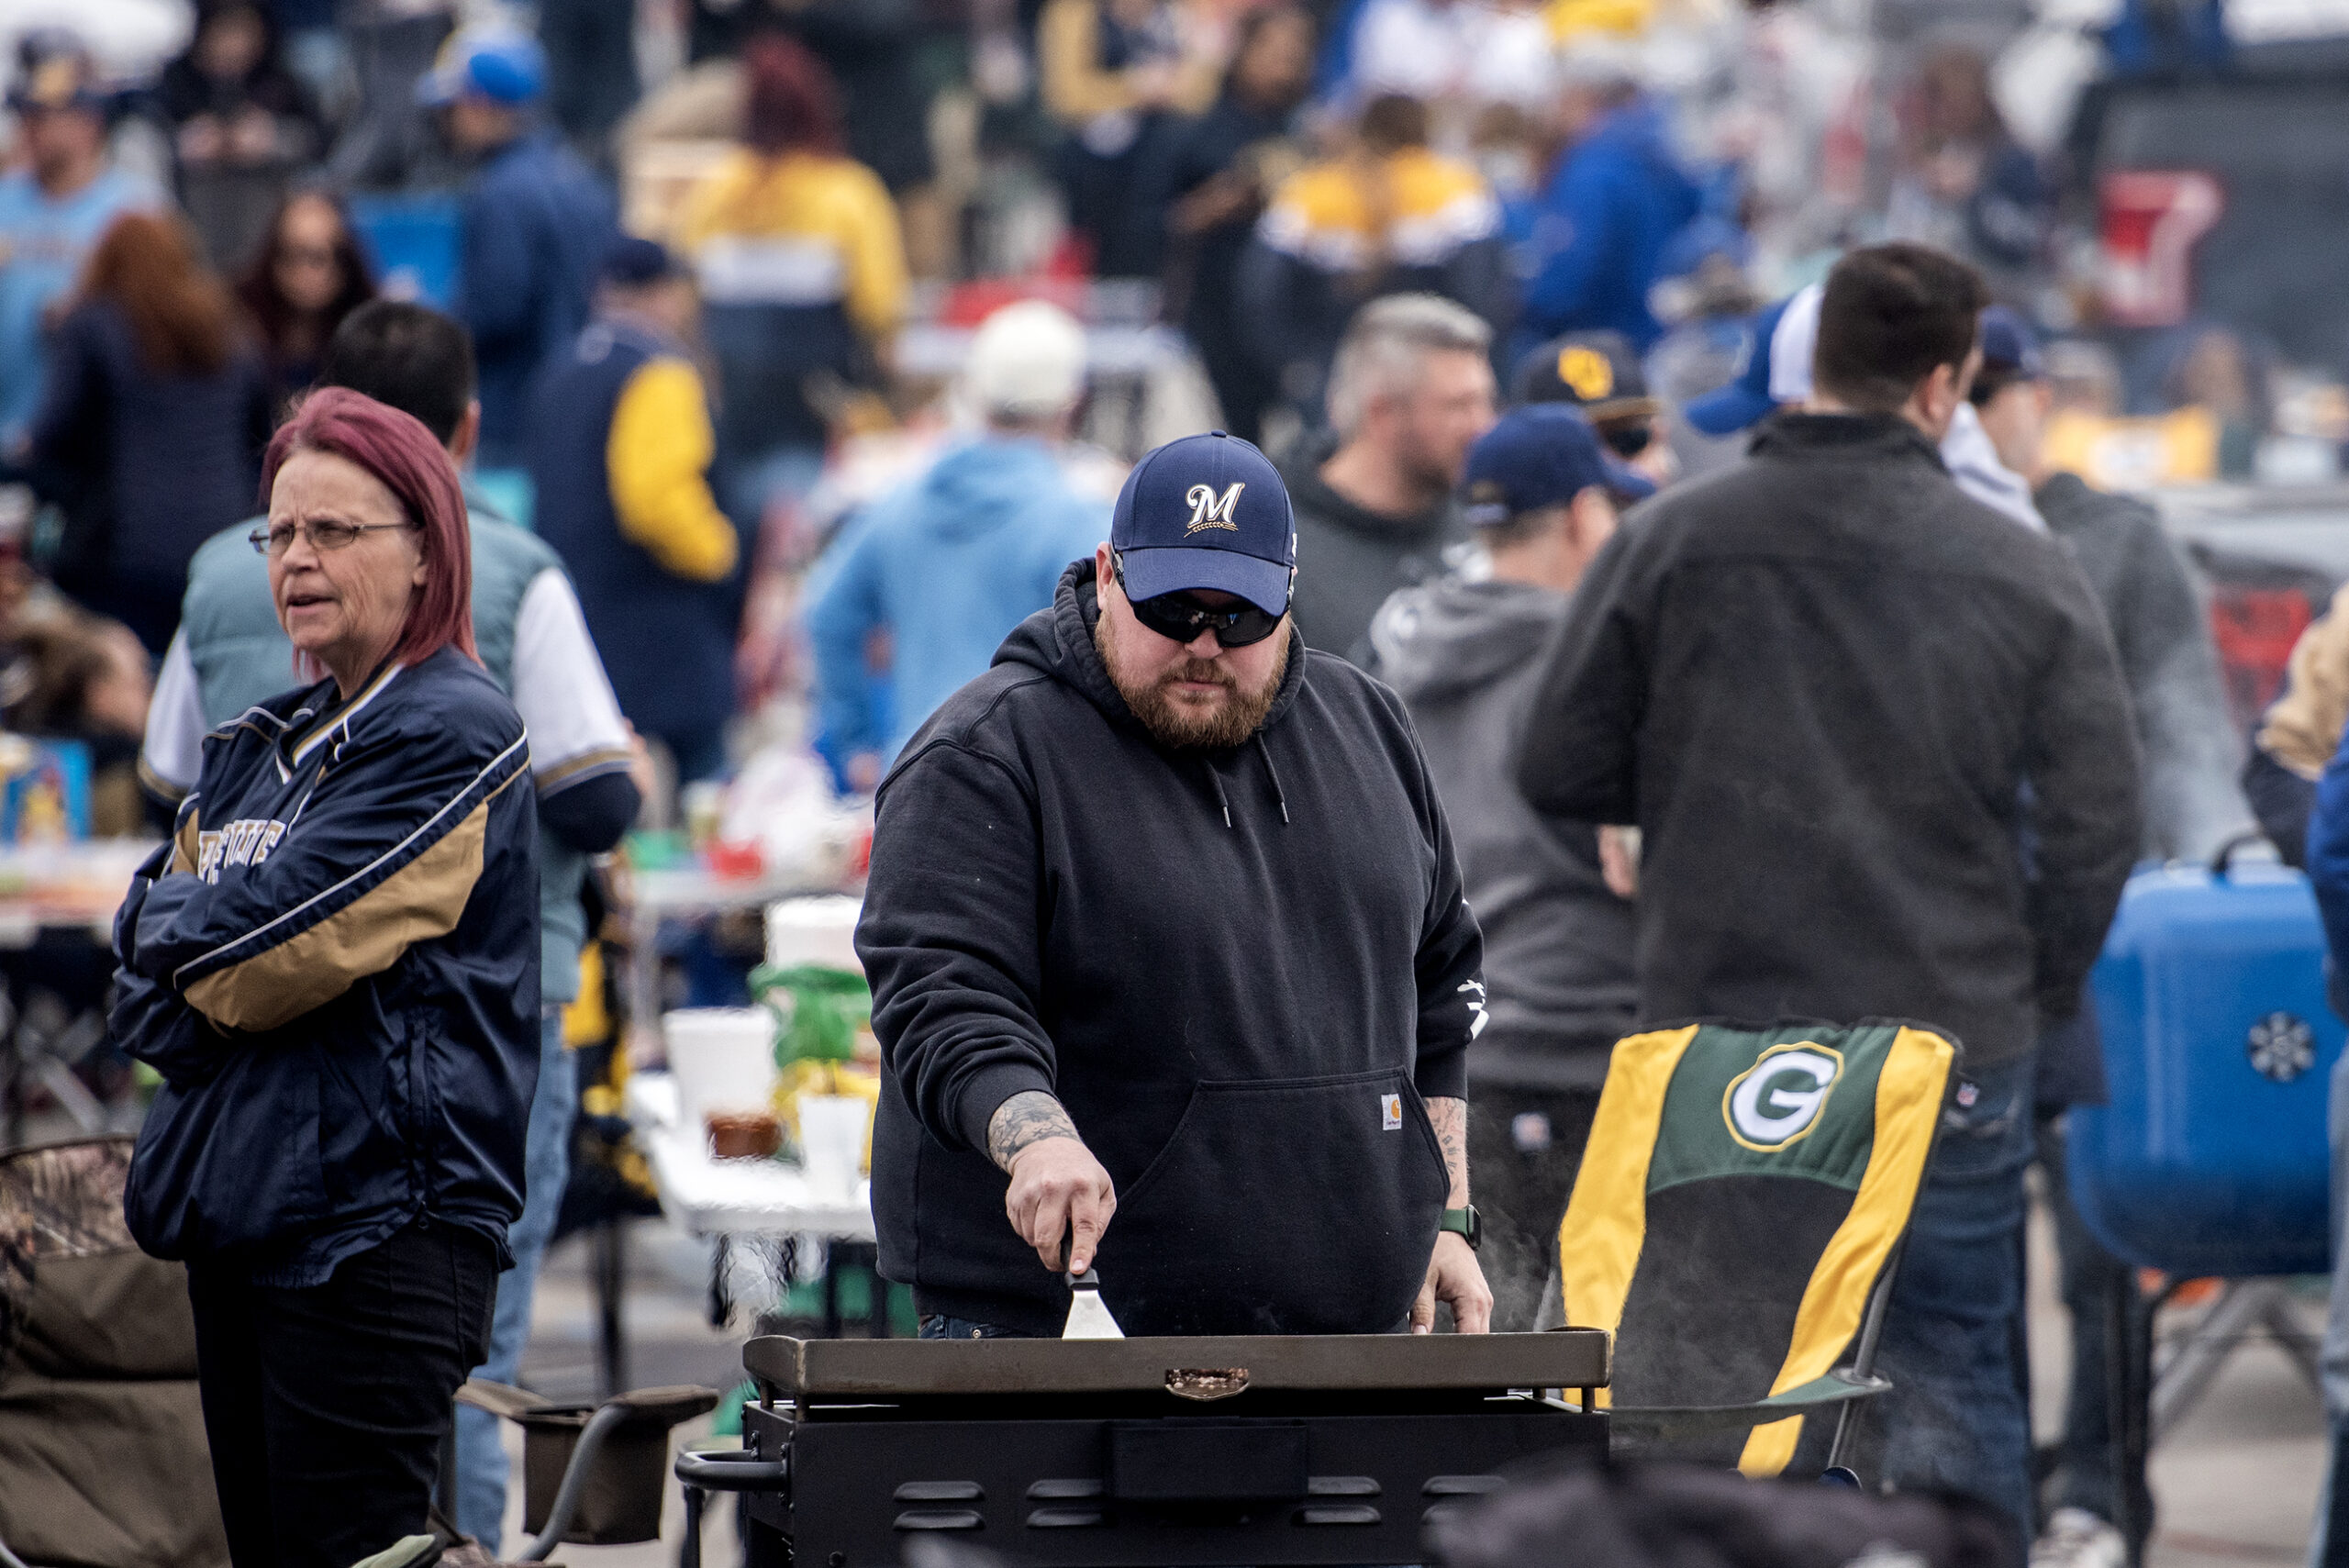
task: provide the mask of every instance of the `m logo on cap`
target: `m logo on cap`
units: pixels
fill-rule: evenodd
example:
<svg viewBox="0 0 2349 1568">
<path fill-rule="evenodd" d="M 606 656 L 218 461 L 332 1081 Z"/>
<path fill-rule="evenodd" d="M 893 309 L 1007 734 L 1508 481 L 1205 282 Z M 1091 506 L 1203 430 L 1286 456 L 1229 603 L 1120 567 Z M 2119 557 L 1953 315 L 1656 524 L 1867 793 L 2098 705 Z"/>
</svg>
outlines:
<svg viewBox="0 0 2349 1568">
<path fill-rule="evenodd" d="M 1816 1124 L 1843 1068 L 1842 1053 L 1811 1041 L 1776 1044 L 1763 1051 L 1753 1066 L 1732 1080 L 1723 1100 L 1723 1116 L 1733 1139 L 1742 1147 L 1765 1153 L 1782 1150 L 1804 1137 Z"/>
<path fill-rule="evenodd" d="M 1219 499 L 1209 485 L 1204 484 L 1193 484 L 1185 497 L 1192 509 L 1186 530 L 1186 536 L 1212 528 L 1239 531 L 1234 515 L 1238 499 L 1246 486 L 1245 482 L 1236 482 L 1226 487 Z"/>
</svg>

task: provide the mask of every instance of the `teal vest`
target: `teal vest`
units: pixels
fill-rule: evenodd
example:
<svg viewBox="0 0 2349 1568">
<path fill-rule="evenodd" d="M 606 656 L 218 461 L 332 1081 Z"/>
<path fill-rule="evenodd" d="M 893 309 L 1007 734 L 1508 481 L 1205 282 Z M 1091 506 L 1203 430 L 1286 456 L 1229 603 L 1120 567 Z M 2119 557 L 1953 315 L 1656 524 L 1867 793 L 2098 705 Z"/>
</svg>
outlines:
<svg viewBox="0 0 2349 1568">
<path fill-rule="evenodd" d="M 263 562 L 246 537 L 263 518 L 256 518 L 217 534 L 201 547 L 191 562 L 181 628 L 197 680 L 206 725 L 215 728 L 251 706 L 302 682 L 294 670 L 294 648 L 277 621 Z M 473 635 L 483 665 L 502 688 L 511 694 L 514 644 L 518 610 L 529 584 L 545 570 L 562 570 L 553 549 L 526 531 L 478 511 L 472 513 Z M 579 991 L 579 956 L 585 936 L 585 915 L 580 900 L 588 858 L 543 830 L 539 834 L 542 963 L 541 999 L 547 1006 L 573 1001 Z"/>
</svg>

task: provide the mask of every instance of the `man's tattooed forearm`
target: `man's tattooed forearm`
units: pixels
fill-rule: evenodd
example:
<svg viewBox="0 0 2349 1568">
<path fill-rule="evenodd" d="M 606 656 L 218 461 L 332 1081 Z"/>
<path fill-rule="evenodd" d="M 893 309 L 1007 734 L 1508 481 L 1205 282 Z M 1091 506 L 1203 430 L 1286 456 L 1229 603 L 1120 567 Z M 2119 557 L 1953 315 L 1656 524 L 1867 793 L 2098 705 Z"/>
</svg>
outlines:
<svg viewBox="0 0 2349 1568">
<path fill-rule="evenodd" d="M 1469 1203 L 1469 1181 L 1466 1145 L 1467 1106 L 1464 1098 L 1431 1097 L 1427 1102 L 1428 1112 L 1452 1184 L 1447 1207 L 1463 1207 Z"/>
<path fill-rule="evenodd" d="M 1049 1138 L 1080 1138 L 1063 1107 L 1052 1095 L 1042 1091 L 1026 1091 L 1009 1097 L 995 1111 L 988 1126 L 988 1156 L 1008 1173 L 1013 1159 L 1028 1146 Z"/>
</svg>

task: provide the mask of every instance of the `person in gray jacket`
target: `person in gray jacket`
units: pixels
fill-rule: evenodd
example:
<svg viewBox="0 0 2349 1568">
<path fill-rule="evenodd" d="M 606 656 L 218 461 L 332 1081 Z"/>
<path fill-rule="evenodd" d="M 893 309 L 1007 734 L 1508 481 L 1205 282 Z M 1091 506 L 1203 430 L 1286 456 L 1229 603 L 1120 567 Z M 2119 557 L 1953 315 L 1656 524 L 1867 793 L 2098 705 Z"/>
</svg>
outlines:
<svg viewBox="0 0 2349 1568">
<path fill-rule="evenodd" d="M 1654 486 L 1607 455 L 1594 428 L 1573 406 L 1552 402 L 1507 414 L 1469 452 L 1463 484 L 1464 514 L 1480 550 L 1473 572 L 1400 590 L 1386 601 L 1368 633 L 1376 673 L 1406 700 L 1454 832 L 1466 896 L 1485 932 L 1488 1026 L 1468 1048 L 1469 1158 L 1478 1173 L 1486 1279 L 1494 1293 L 1496 1329 L 1535 1329 L 1555 1257 L 1555 1240 L 1615 1043 L 1634 1023 L 1633 907 L 1606 884 L 1597 828 L 1539 817 L 1518 792 L 1510 766 L 1540 672 L 1539 654 L 1565 617 L 1572 590 L 1617 527 L 1617 504 L 1647 495 Z"/>
<path fill-rule="evenodd" d="M 2046 462 L 2043 432 L 2053 393 L 2036 338 L 2026 322 L 2004 306 L 1992 306 L 1981 317 L 1982 365 L 1969 394 L 2001 464 L 2029 480 L 2037 509 L 2076 560 L 2110 626 L 2144 762 L 2143 858 L 2206 860 L 2254 816 L 2236 780 L 2243 749 L 2227 705 L 2218 654 L 2189 567 L 2150 505 L 2099 490 Z M 2034 1089 L 2035 1148 L 2045 1175 L 2061 1271 L 2061 1293 L 2072 1318 L 2072 1355 L 2057 1465 L 2042 1496 L 2046 1518 L 2032 1560 L 2040 1568 L 2094 1568 L 2125 1559 L 2129 1547 L 2117 1526 L 2122 1481 L 2111 1461 L 2103 1302 L 2112 1281 L 2128 1277 L 2130 1267 L 2096 1240 L 2070 1199 L 2065 1173 L 2068 1107 L 2105 1102 L 2108 1089 L 2091 1007 L 2049 1029 L 2040 1041 Z M 2153 1506 L 2138 1476 L 2132 1518 L 2150 1520 Z"/>
</svg>

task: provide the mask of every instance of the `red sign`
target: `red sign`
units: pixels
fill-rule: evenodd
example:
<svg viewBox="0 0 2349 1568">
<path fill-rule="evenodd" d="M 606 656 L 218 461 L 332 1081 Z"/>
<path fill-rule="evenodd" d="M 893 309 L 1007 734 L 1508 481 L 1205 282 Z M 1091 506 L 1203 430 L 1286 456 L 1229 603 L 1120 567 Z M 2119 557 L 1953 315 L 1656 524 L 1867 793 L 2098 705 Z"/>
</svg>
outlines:
<svg viewBox="0 0 2349 1568">
<path fill-rule="evenodd" d="M 2185 319 L 2191 306 L 2190 254 L 2193 245 L 2215 225 L 2224 209 L 2223 195 L 2216 179 L 2204 172 L 2125 171 L 2106 173 L 2099 182 L 2102 258 L 2101 295 L 2108 318 L 2118 325 L 2143 327 L 2172 326 Z"/>
</svg>

